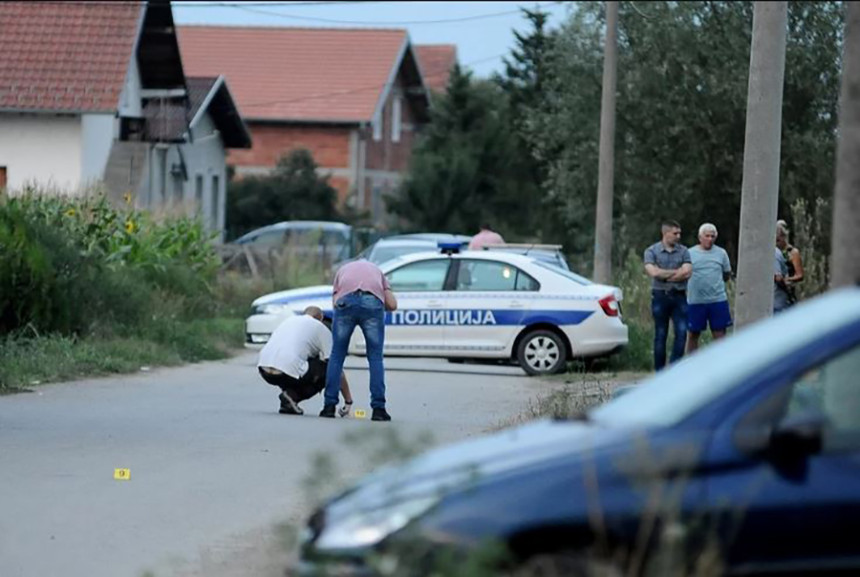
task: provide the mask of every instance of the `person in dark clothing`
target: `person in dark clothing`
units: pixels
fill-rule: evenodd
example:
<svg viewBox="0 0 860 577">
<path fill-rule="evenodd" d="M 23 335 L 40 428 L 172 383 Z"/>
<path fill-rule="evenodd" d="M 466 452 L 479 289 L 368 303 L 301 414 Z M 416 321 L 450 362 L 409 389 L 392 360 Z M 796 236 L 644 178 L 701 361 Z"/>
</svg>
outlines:
<svg viewBox="0 0 860 577">
<path fill-rule="evenodd" d="M 662 370 L 666 363 L 666 343 L 668 336 L 670 318 L 674 328 L 674 342 L 670 362 L 674 362 L 683 357 L 687 338 L 687 323 L 688 309 L 686 293 L 687 280 L 692 274 L 691 258 L 687 248 L 679 243 L 682 228 L 676 221 L 668 220 L 661 224 L 662 240 L 645 249 L 644 258 L 645 271 L 652 280 L 652 314 L 655 322 L 654 355 L 655 370 Z"/>
</svg>

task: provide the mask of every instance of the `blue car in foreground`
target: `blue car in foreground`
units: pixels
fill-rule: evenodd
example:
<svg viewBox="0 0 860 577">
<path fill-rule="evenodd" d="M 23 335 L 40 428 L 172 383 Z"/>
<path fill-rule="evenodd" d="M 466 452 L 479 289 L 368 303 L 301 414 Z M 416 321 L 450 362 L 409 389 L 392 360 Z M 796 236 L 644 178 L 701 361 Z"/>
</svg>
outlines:
<svg viewBox="0 0 860 577">
<path fill-rule="evenodd" d="M 546 420 L 432 451 L 410 461 L 379 470 L 317 510 L 304 530 L 300 562 L 290 570 L 293 575 L 414 575 L 451 574 L 441 567 L 462 569 L 479 557 L 491 566 L 490 574 L 541 575 L 860 575 L 860 287 L 828 293 L 698 351 L 629 392 L 573 421 Z"/>
</svg>

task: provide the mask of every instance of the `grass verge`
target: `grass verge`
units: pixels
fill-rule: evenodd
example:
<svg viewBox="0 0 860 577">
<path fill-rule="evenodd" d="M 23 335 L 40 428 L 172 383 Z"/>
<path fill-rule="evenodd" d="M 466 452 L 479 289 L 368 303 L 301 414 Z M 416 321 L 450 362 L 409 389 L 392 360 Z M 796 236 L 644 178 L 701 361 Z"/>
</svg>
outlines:
<svg viewBox="0 0 860 577">
<path fill-rule="evenodd" d="M 226 358 L 243 344 L 242 318 L 215 318 L 194 321 L 162 323 L 144 328 L 134 335 L 107 339 L 93 338 L 82 339 L 74 337 L 50 335 L 28 338 L 7 337 L 0 342 L 0 394 L 20 392 L 34 385 L 111 374 L 135 372 L 143 366 L 170 366 L 184 363 Z"/>
</svg>

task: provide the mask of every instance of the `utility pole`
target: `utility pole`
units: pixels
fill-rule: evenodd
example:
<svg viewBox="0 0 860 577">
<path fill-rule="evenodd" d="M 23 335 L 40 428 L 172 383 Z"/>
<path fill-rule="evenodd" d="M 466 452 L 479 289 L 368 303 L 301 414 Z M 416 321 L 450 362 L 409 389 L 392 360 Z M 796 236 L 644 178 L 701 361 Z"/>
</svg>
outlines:
<svg viewBox="0 0 860 577">
<path fill-rule="evenodd" d="M 611 265 L 613 234 L 612 230 L 613 220 L 614 154 L 617 74 L 617 39 L 618 1 L 606 1 L 606 32 L 604 50 L 604 64 L 602 94 L 599 151 L 599 165 L 594 252 L 594 279 L 597 283 L 606 284 L 611 283 Z"/>
<path fill-rule="evenodd" d="M 735 324 L 739 328 L 771 315 L 773 307 L 774 260 L 779 180 L 781 127 L 787 24 L 787 1 L 771 2 L 755 1 L 754 9 L 743 169 L 737 294 L 735 308 Z"/>
<path fill-rule="evenodd" d="M 857 241 L 857 232 L 860 228 L 860 168 L 857 163 L 860 158 L 860 3 L 846 2 L 847 11 L 843 53 L 843 66 L 839 113 L 839 138 L 837 151 L 832 240 L 831 287 L 851 285 L 860 285 L 860 245 Z"/>
</svg>

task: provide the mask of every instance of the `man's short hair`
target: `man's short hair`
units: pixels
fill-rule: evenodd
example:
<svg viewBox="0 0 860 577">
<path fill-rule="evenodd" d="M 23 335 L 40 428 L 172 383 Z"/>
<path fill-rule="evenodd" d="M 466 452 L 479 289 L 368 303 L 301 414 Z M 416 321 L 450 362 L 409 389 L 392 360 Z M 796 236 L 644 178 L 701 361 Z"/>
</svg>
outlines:
<svg viewBox="0 0 860 577">
<path fill-rule="evenodd" d="M 665 233 L 666 232 L 672 229 L 681 229 L 680 225 L 677 221 L 669 219 L 664 219 L 661 224 L 661 231 Z"/>
<path fill-rule="evenodd" d="M 711 223 L 704 223 L 699 227 L 698 236 L 700 237 L 707 232 L 713 232 L 716 239 L 718 235 L 717 229 L 715 225 Z"/>
<path fill-rule="evenodd" d="M 315 318 L 318 320 L 322 321 L 324 317 L 322 310 L 316 306 L 309 306 L 304 310 L 304 314 Z"/>
<path fill-rule="evenodd" d="M 488 230 L 493 230 L 491 224 L 485 221 L 480 226 L 481 229 Z"/>
</svg>

